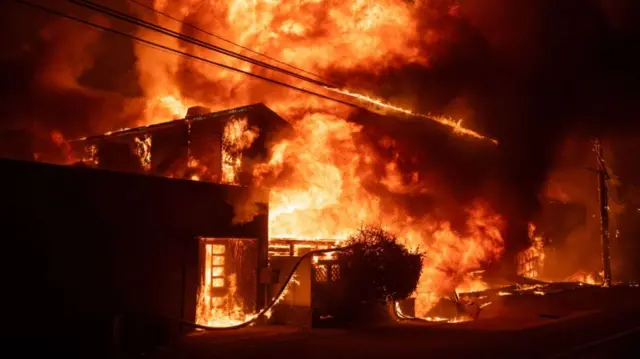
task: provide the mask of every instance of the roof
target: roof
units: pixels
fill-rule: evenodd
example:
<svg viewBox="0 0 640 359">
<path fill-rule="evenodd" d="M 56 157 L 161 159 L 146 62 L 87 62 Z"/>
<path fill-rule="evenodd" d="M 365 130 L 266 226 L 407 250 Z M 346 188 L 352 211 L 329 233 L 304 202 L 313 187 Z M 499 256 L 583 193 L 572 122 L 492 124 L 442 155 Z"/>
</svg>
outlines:
<svg viewBox="0 0 640 359">
<path fill-rule="evenodd" d="M 216 118 L 221 118 L 236 114 L 254 111 L 269 111 L 272 115 L 281 117 L 262 103 L 257 103 L 249 105 L 215 112 L 204 115 L 198 115 L 156 124 L 141 127 L 120 129 L 115 131 L 108 132 L 104 134 L 86 137 L 70 141 L 71 142 L 81 142 L 95 140 L 110 137 L 122 136 L 134 134 L 140 132 L 144 132 L 191 123 L 191 122 L 196 121 L 208 120 Z"/>
</svg>

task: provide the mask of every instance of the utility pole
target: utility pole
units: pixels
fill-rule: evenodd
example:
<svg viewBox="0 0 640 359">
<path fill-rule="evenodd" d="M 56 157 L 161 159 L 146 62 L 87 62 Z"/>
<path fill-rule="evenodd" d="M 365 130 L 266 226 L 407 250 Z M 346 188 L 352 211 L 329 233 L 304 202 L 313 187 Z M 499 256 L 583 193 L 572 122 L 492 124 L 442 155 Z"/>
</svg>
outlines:
<svg viewBox="0 0 640 359">
<path fill-rule="evenodd" d="M 601 227 L 601 237 L 602 253 L 603 273 L 604 287 L 610 287 L 611 285 L 610 250 L 609 231 L 608 202 L 607 181 L 609 177 L 603 158 L 603 150 L 601 142 L 598 137 L 594 142 L 594 150 L 596 154 L 598 165 L 598 186 L 600 207 Z"/>
</svg>

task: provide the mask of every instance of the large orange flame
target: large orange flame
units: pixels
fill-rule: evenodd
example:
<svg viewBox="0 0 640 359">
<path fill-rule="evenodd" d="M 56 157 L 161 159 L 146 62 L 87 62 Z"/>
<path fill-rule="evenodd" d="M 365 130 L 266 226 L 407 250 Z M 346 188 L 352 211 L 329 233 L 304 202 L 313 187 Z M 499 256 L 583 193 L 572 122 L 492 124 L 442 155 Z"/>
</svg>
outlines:
<svg viewBox="0 0 640 359">
<path fill-rule="evenodd" d="M 365 183 L 376 183 L 392 194 L 417 195 L 435 191 L 416 173 L 401 173 L 397 162 L 385 160 L 383 177 L 376 170 L 382 161 L 373 150 L 356 140 L 362 128 L 344 120 L 351 110 L 346 106 L 298 93 L 199 62 L 165 53 L 140 45 L 135 45 L 139 73 L 147 101 L 145 125 L 170 120 L 190 106 L 200 105 L 219 110 L 261 101 L 294 124 L 296 135 L 273 145 L 271 157 L 252 171 L 257 184 L 272 187 L 270 203 L 270 234 L 271 238 L 322 239 L 342 240 L 364 225 L 381 225 L 394 232 L 409 246 L 425 252 L 425 267 L 416 293 L 417 315 L 425 315 L 440 295 L 453 292 L 469 272 L 502 255 L 503 241 L 500 233 L 501 219 L 481 200 L 469 206 L 465 228 L 455 231 L 450 223 L 429 214 L 413 215 L 401 205 L 366 189 Z M 155 0 L 154 7 L 241 45 L 298 67 L 324 76 L 334 69 L 344 73 L 363 70 L 372 73 L 410 63 L 429 64 L 417 45 L 423 36 L 417 25 L 421 2 L 350 0 L 341 1 L 315 0 L 250 0 L 214 1 L 186 0 L 177 1 Z M 138 36 L 232 66 L 303 87 L 308 85 L 238 60 L 185 44 L 146 30 L 138 30 Z M 325 93 L 346 96 L 394 111 L 414 115 L 413 111 L 347 90 L 331 91 L 326 88 L 317 88 Z M 180 32 L 184 27 L 173 20 L 148 12 L 140 12 L 144 16 L 163 26 Z M 457 132 L 484 139 L 480 134 L 463 128 L 458 121 L 437 117 L 436 121 L 453 128 Z M 213 44 L 254 56 L 215 37 L 194 33 L 198 37 Z M 264 58 L 258 58 L 273 65 L 284 66 Z"/>
</svg>

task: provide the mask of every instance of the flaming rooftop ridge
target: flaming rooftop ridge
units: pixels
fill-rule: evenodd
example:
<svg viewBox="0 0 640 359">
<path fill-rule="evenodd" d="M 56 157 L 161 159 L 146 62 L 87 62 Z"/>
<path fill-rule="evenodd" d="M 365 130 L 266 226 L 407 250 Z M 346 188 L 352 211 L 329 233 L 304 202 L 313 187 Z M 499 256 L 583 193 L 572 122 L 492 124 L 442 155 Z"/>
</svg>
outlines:
<svg viewBox="0 0 640 359">
<path fill-rule="evenodd" d="M 84 137 L 69 141 L 70 142 L 75 142 L 91 140 L 115 136 L 127 135 L 138 132 L 161 128 L 167 126 L 171 126 L 193 121 L 197 121 L 247 112 L 256 109 L 260 108 L 264 110 L 266 109 L 276 115 L 276 113 L 263 103 L 254 103 L 252 104 L 243 106 L 209 113 L 204 115 L 195 115 L 150 125 L 130 128 L 124 128 L 107 132 L 103 134 Z"/>
<path fill-rule="evenodd" d="M 132 134 L 138 132 L 161 128 L 168 126 L 172 126 L 184 123 L 209 119 L 243 113 L 259 108 L 266 110 L 279 117 L 277 113 L 261 102 L 256 103 L 224 110 L 216 111 L 201 115 L 187 116 L 164 122 L 143 126 L 119 129 L 106 132 L 101 134 L 83 137 L 68 141 L 71 142 L 77 142 L 95 140 L 107 137 L 112 137 Z M 462 135 L 461 138 L 467 137 L 482 141 L 486 141 L 498 146 L 498 141 L 492 138 L 483 136 L 473 131 L 461 126 L 459 121 L 455 123 L 450 119 L 441 116 L 425 115 L 405 110 L 399 111 L 392 105 L 391 112 L 381 112 L 371 108 L 362 107 L 361 110 L 378 114 L 391 119 L 395 119 L 405 121 L 415 121 L 417 125 L 420 123 L 428 125 L 428 123 L 422 120 L 426 119 L 430 120 L 432 125 L 441 126 L 445 129 L 452 129 L 453 134 Z M 389 111 L 389 105 L 381 107 Z"/>
</svg>

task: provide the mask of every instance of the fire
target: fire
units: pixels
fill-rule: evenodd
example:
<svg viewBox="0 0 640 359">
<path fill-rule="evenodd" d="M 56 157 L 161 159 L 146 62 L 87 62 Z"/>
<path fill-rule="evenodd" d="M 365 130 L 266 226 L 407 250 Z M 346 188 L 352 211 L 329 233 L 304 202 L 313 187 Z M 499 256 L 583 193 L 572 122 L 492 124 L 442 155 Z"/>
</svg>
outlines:
<svg viewBox="0 0 640 359">
<path fill-rule="evenodd" d="M 224 271 L 225 249 L 224 245 L 209 244 L 205 244 L 205 260 L 204 273 L 200 289 L 197 308 L 196 323 L 213 327 L 223 327 L 236 325 L 250 320 L 255 317 L 255 313 L 247 313 L 244 309 L 243 303 L 237 294 L 237 289 L 236 274 L 225 275 Z M 225 287 L 225 284 L 228 289 L 224 294 L 218 295 L 213 295 L 215 289 Z"/>
<path fill-rule="evenodd" d="M 239 180 L 238 175 L 239 170 L 242 166 L 242 151 L 249 148 L 258 136 L 258 129 L 254 127 L 249 128 L 247 117 L 230 120 L 224 128 L 222 143 L 222 183 L 237 184 Z"/>
<path fill-rule="evenodd" d="M 417 316 L 424 316 L 440 296 L 453 292 L 468 273 L 501 256 L 503 250 L 502 221 L 485 202 L 479 201 L 469 205 L 465 227 L 457 230 L 447 221 L 430 213 L 414 214 L 391 198 L 391 194 L 416 195 L 437 191 L 419 173 L 403 174 L 396 159 L 383 159 L 362 141 L 361 127 L 345 120 L 351 109 L 342 105 L 297 93 L 229 71 L 136 44 L 135 48 L 141 85 L 146 101 L 145 124 L 157 123 L 183 116 L 189 106 L 200 105 L 215 111 L 261 101 L 292 122 L 297 136 L 272 144 L 270 158 L 251 169 L 256 185 L 270 188 L 269 237 L 314 240 L 343 240 L 364 225 L 381 225 L 395 233 L 412 249 L 418 248 L 425 252 L 425 267 L 416 294 Z M 178 1 L 154 1 L 153 6 L 159 10 L 290 65 L 285 65 L 251 53 L 257 59 L 298 73 L 317 78 L 329 76 L 330 72 L 345 73 L 363 71 L 374 74 L 410 63 L 428 65 L 428 58 L 418 44 L 425 38 L 418 25 L 418 18 L 425 9 L 423 2 L 349 0 L 340 2 L 321 0 L 256 0 L 210 1 L 182 0 Z M 308 84 L 230 57 L 211 52 L 144 29 L 137 29 L 137 36 L 230 66 L 260 74 L 306 89 Z M 231 146 L 223 150 L 223 183 L 238 183 L 237 172 L 245 163 L 237 151 L 249 147 L 259 134 L 240 119 L 231 123 L 223 132 Z M 389 111 L 431 119 L 452 128 L 454 132 L 482 139 L 486 137 L 462 127 L 461 122 L 443 117 L 426 116 L 353 91 L 316 87 L 314 91 L 350 98 Z M 141 11 L 139 15 L 171 29 L 181 31 L 182 25 L 165 17 Z M 217 38 L 195 32 L 190 34 L 210 43 L 237 51 L 241 49 Z M 209 317 L 216 304 L 204 298 Z M 370 190 L 375 184 L 382 192 Z M 353 88 L 346 82 L 343 88 Z"/>
<path fill-rule="evenodd" d="M 427 64 L 417 45 L 421 35 L 416 29 L 417 6 L 393 0 L 385 0 L 374 2 L 359 0 L 336 2 L 310 0 L 301 2 L 288 0 L 228 1 L 155 1 L 153 5 L 156 9 L 170 14 L 239 44 L 291 65 L 290 67 L 254 54 L 248 54 L 262 61 L 300 73 L 296 68 L 320 74 L 330 71 L 346 71 L 362 68 L 363 64 L 373 70 L 402 65 L 407 62 Z M 299 96 L 291 91 L 232 72 L 219 69 L 198 61 L 191 61 L 136 43 L 135 48 L 142 87 L 147 100 L 146 123 L 155 123 L 174 119 L 176 114 L 183 115 L 186 107 L 197 104 L 218 110 L 246 105 L 249 99 L 269 94 L 264 103 L 276 111 L 328 107 L 326 102 L 308 98 L 293 98 Z M 237 59 L 217 54 L 203 48 L 189 46 L 185 47 L 177 40 L 146 29 L 139 29 L 137 36 L 174 48 L 180 48 L 193 54 L 244 70 L 263 74 L 265 70 Z M 170 19 L 141 10 L 140 15 L 157 24 L 178 31 L 182 30 L 180 24 Z M 196 37 L 215 45 L 238 51 L 242 49 L 202 33 L 193 33 Z M 299 80 L 268 72 L 269 77 L 299 86 L 309 87 Z"/>
<path fill-rule="evenodd" d="M 416 293 L 417 313 L 422 316 L 432 307 L 440 296 L 454 291 L 469 272 L 479 269 L 484 262 L 496 259 L 502 254 L 503 242 L 500 232 L 502 220 L 483 203 L 477 202 L 468 209 L 466 231 L 460 233 L 454 230 L 448 222 L 437 219 L 428 214 L 419 216 L 409 215 L 403 206 L 366 189 L 369 183 L 383 184 L 390 193 L 422 193 L 429 190 L 424 183 L 420 183 L 419 174 L 412 174 L 407 183 L 397 178 L 403 178 L 397 167 L 376 156 L 373 150 L 360 142 L 361 127 L 330 115 L 312 114 L 295 124 L 296 137 L 276 143 L 269 161 L 253 168 L 257 184 L 271 188 L 269 228 L 271 238 L 322 239 L 343 240 L 364 224 L 380 224 L 398 235 L 408 247 L 426 252 L 424 270 Z M 375 170 L 376 166 L 385 168 L 385 176 L 380 178 Z M 478 281 L 474 284 L 479 288 L 482 284 Z"/>
<path fill-rule="evenodd" d="M 453 129 L 454 133 L 470 136 L 479 139 L 488 140 L 497 145 L 499 143 L 494 139 L 488 138 L 472 130 L 462 127 L 462 120 L 454 121 L 450 118 L 442 116 L 435 116 L 420 114 L 404 108 L 392 105 L 381 100 L 377 99 L 355 92 L 343 89 L 336 89 L 327 87 L 327 89 L 355 98 L 368 104 L 370 104 L 381 109 L 398 112 L 404 114 L 434 121 Z"/>
<path fill-rule="evenodd" d="M 488 284 L 481 279 L 470 274 L 464 277 L 463 281 L 456 288 L 456 293 L 467 293 L 480 292 L 489 289 Z"/>
<path fill-rule="evenodd" d="M 135 137 L 135 144 L 136 146 L 135 151 L 141 163 L 141 167 L 146 171 L 149 171 L 151 167 L 151 153 L 152 139 L 150 135 L 146 135 L 141 138 Z"/>
<path fill-rule="evenodd" d="M 569 277 L 565 279 L 565 281 L 572 282 L 578 282 L 583 284 L 594 285 L 601 285 L 603 282 L 602 277 L 603 279 L 603 272 L 592 272 L 578 271 Z"/>
<path fill-rule="evenodd" d="M 517 260 L 518 262 L 518 274 L 522 276 L 534 279 L 539 278 L 544 267 L 545 256 L 544 247 L 544 240 L 542 236 L 536 234 L 536 228 L 533 223 L 529 223 L 528 230 L 528 234 L 531 244 L 529 248 L 518 254 Z"/>
</svg>

